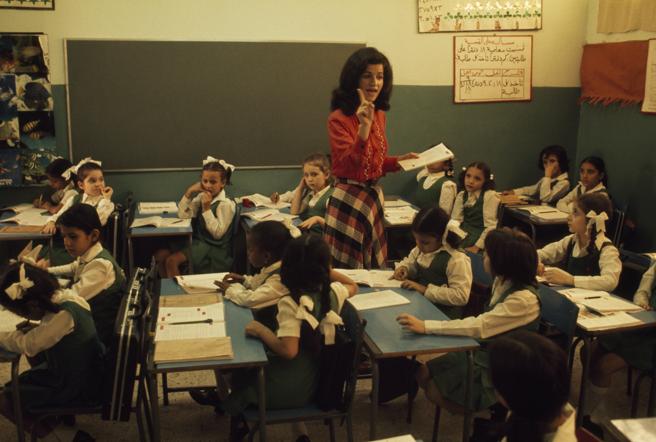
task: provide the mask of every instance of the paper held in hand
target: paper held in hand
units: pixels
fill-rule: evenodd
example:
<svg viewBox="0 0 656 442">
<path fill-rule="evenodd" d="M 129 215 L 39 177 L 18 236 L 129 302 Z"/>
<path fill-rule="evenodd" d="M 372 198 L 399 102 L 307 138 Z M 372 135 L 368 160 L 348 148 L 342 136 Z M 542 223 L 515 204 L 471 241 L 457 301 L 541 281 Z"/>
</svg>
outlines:
<svg viewBox="0 0 656 442">
<path fill-rule="evenodd" d="M 407 171 L 419 168 L 435 162 L 442 161 L 455 158 L 453 152 L 442 143 L 440 143 L 419 154 L 419 158 L 414 158 L 398 161 L 403 170 Z"/>
</svg>

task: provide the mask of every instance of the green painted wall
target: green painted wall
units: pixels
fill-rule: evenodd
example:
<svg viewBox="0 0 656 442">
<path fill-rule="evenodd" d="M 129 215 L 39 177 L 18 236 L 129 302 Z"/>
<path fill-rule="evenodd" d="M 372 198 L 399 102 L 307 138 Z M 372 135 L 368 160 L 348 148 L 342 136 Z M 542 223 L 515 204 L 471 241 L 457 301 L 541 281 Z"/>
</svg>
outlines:
<svg viewBox="0 0 656 442">
<path fill-rule="evenodd" d="M 621 107 L 617 105 L 605 107 L 585 104 L 581 106 L 577 154 L 577 163 L 585 157 L 591 155 L 596 155 L 604 158 L 608 170 L 610 191 L 614 199 L 620 203 L 629 205 L 628 215 L 637 225 L 637 234 L 627 244 L 628 249 L 640 252 L 656 250 L 656 164 L 656 116 L 641 113 L 638 106 Z"/>
</svg>

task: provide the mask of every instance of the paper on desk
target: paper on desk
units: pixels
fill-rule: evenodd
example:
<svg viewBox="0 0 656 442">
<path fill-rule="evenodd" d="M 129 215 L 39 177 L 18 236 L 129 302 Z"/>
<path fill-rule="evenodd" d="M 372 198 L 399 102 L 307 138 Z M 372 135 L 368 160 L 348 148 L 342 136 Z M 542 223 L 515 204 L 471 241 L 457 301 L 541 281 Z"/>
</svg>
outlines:
<svg viewBox="0 0 656 442">
<path fill-rule="evenodd" d="M 151 216 L 149 217 L 135 218 L 130 226 L 132 228 L 145 227 L 150 226 L 158 228 L 173 227 L 191 227 L 191 219 L 172 218 L 156 216 Z"/>
<path fill-rule="evenodd" d="M 177 203 L 172 201 L 170 202 L 140 202 L 138 206 L 138 210 L 140 214 L 152 214 L 173 213 L 177 213 L 178 211 Z"/>
<path fill-rule="evenodd" d="M 569 297 L 572 301 L 577 302 L 588 297 L 608 297 L 610 296 L 609 292 L 580 288 L 571 287 L 558 290 L 561 293 Z"/>
<path fill-rule="evenodd" d="M 2 220 L 3 223 L 15 223 L 21 226 L 42 226 L 46 224 L 49 220 L 50 214 L 42 209 L 32 208 L 22 211 L 16 215 L 12 217 L 8 218 Z"/>
<path fill-rule="evenodd" d="M 224 305 L 221 301 L 216 303 L 202 306 L 178 307 L 160 307 L 158 314 L 158 324 L 163 324 L 179 322 L 200 321 L 210 319 L 215 322 L 220 322 L 225 321 L 224 310 Z"/>
<path fill-rule="evenodd" d="M 226 359 L 231 359 L 234 357 L 230 337 L 222 337 L 218 338 L 209 338 L 197 340 L 193 339 L 189 340 L 160 341 L 155 344 L 154 361 L 158 363 L 205 360 Z"/>
<path fill-rule="evenodd" d="M 225 322 L 212 322 L 214 323 L 180 324 L 175 325 L 167 324 L 157 324 L 157 329 L 155 338 L 155 342 L 162 341 L 194 339 L 214 338 L 225 337 L 226 333 Z"/>
<path fill-rule="evenodd" d="M 222 296 L 214 290 L 213 292 L 187 294 L 160 296 L 159 301 L 160 309 L 164 307 L 192 307 L 205 306 L 219 302 L 223 302 Z"/>
<path fill-rule="evenodd" d="M 243 199 L 247 199 L 251 201 L 257 207 L 265 207 L 273 209 L 280 209 L 290 207 L 291 205 L 290 203 L 279 201 L 275 203 L 271 201 L 270 197 L 257 193 L 245 196 L 236 199 L 239 203 L 243 203 Z"/>
<path fill-rule="evenodd" d="M 0 211 L 12 211 L 17 214 L 23 212 L 27 210 L 34 209 L 33 205 L 29 203 L 23 203 L 21 204 L 15 205 L 2 208 Z M 42 209 L 37 209 L 40 210 L 44 210 Z"/>
<path fill-rule="evenodd" d="M 2 309 L 0 312 L 0 332 L 11 332 L 16 331 L 16 325 L 22 322 L 26 321 L 26 319 L 19 316 L 7 310 Z"/>
<path fill-rule="evenodd" d="M 183 289 L 187 293 L 205 293 L 209 291 L 217 291 L 218 287 L 214 283 L 214 281 L 222 281 L 224 277 L 229 273 L 227 272 L 223 272 L 219 273 L 198 274 L 192 275 L 183 275 L 175 277 L 177 282 Z"/>
<path fill-rule="evenodd" d="M 402 207 L 411 206 L 411 203 L 400 198 L 396 199 L 385 199 L 384 203 L 384 207 L 385 209 L 396 208 Z"/>
<path fill-rule="evenodd" d="M 406 171 L 415 169 L 440 161 L 451 159 L 455 157 L 452 151 L 446 147 L 443 143 L 441 143 L 426 150 L 418 155 L 420 157 L 398 161 L 399 165 Z"/>
<path fill-rule="evenodd" d="M 605 330 L 639 324 L 643 322 L 625 312 L 615 312 L 615 313 L 602 316 L 595 315 L 585 311 L 584 309 L 581 309 L 577 321 L 577 325 L 586 330 L 592 331 L 597 330 Z"/>
<path fill-rule="evenodd" d="M 392 225 L 411 224 L 415 216 L 418 211 L 410 206 L 401 206 L 403 207 L 385 208 L 384 211 L 384 215 L 385 219 L 388 223 Z"/>
<path fill-rule="evenodd" d="M 349 277 L 358 284 L 373 287 L 385 287 L 400 288 L 402 281 L 391 279 L 394 272 L 390 270 L 377 270 L 355 269 L 334 269 L 337 271 Z"/>
<path fill-rule="evenodd" d="M 375 292 L 357 295 L 348 299 L 348 300 L 358 311 L 363 310 L 386 307 L 407 304 L 411 303 L 408 299 L 401 295 L 391 290 L 384 290 Z"/>
<path fill-rule="evenodd" d="M 371 442 L 416 442 L 416 440 L 413 436 L 408 434 L 409 435 L 405 435 L 388 438 L 383 439 L 379 439 Z"/>
<path fill-rule="evenodd" d="M 642 442 L 656 439 L 656 418 L 639 418 L 637 419 L 614 419 L 610 421 L 626 438 L 632 442 Z"/>
<path fill-rule="evenodd" d="M 631 312 L 636 312 L 644 310 L 641 307 L 627 300 L 612 295 L 607 292 L 576 288 L 568 288 L 558 291 L 567 296 L 574 302 L 590 308 L 603 314 L 622 311 Z"/>
<path fill-rule="evenodd" d="M 286 214 L 288 213 L 282 213 L 276 209 L 264 208 L 266 209 L 260 209 L 243 213 L 242 212 L 242 216 L 250 218 L 258 222 L 263 221 L 278 221 L 282 222 L 286 219 L 293 219 L 297 217 L 296 215 Z"/>
</svg>

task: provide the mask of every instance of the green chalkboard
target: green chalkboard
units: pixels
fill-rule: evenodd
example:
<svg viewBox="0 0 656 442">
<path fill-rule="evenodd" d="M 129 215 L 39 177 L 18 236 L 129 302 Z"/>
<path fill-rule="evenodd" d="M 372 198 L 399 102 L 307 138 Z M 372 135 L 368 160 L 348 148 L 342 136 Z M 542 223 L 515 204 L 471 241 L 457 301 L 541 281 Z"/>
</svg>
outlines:
<svg viewBox="0 0 656 442">
<path fill-rule="evenodd" d="M 197 167 L 206 155 L 221 157 L 238 166 L 265 166 L 298 165 L 309 152 L 329 150 L 326 127 L 331 91 L 337 84 L 341 68 L 349 55 L 365 44 L 248 42 L 66 40 L 67 82 L 71 157 L 75 160 L 88 156 L 100 159 L 107 170 L 159 169 Z"/>
</svg>

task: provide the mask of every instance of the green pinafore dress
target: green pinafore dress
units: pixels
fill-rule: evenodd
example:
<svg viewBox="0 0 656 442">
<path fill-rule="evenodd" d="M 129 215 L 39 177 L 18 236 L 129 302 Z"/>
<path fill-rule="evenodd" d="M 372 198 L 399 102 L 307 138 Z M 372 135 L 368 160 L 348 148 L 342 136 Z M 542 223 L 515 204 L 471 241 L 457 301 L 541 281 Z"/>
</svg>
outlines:
<svg viewBox="0 0 656 442">
<path fill-rule="evenodd" d="M 299 352 L 295 358 L 290 360 L 282 358 L 269 350 L 267 352 L 269 363 L 265 368 L 266 407 L 268 410 L 296 408 L 305 406 L 315 399 L 319 376 L 319 354 L 304 348 L 303 342 L 299 342 Z M 257 389 L 257 370 L 253 369 L 236 370 L 232 376 L 231 384 L 232 390 L 228 398 L 223 403 L 224 410 L 232 415 L 237 415 L 250 406 L 257 406 L 258 402 Z M 314 303 L 311 313 L 318 321 L 321 308 L 321 297 L 318 292 L 305 295 L 311 297 Z M 339 309 L 337 296 L 331 291 L 331 309 L 337 313 Z M 271 330 L 277 332 L 278 324 L 276 317 L 276 328 Z M 314 332 L 319 333 L 318 329 Z"/>
<path fill-rule="evenodd" d="M 193 241 L 187 257 L 192 264 L 194 273 L 209 273 L 230 271 L 233 262 L 232 243 L 232 224 L 236 221 L 233 219 L 225 234 L 221 238 L 217 239 L 213 238 L 207 229 L 202 210 L 200 209 L 192 221 L 193 233 Z M 221 201 L 216 201 L 211 205 L 210 209 L 214 214 Z"/>
<path fill-rule="evenodd" d="M 437 286 L 448 285 L 448 280 L 446 272 L 448 263 L 451 258 L 451 254 L 447 250 L 442 250 L 434 256 L 429 267 L 425 268 L 417 264 L 417 273 L 414 279 L 416 282 L 425 286 L 432 284 Z M 451 319 L 458 319 L 462 317 L 463 310 L 463 306 L 457 306 L 435 303 L 436 306 Z"/>
<path fill-rule="evenodd" d="M 304 198 L 305 210 L 299 214 L 299 218 L 304 221 L 314 216 L 319 216 L 325 219 L 327 204 L 335 188 L 327 189 L 324 194 L 319 198 L 314 207 L 309 207 L 309 200 L 312 198 L 310 193 Z M 314 224 L 309 230 L 310 232 L 320 234 L 318 235 L 323 235 L 323 226 L 320 224 Z"/>
<path fill-rule="evenodd" d="M 475 204 L 467 208 L 465 204 L 468 198 L 468 192 L 464 191 L 462 195 L 463 203 L 463 220 L 460 226 L 467 234 L 467 235 L 461 243 L 460 247 L 465 248 L 474 246 L 485 229 L 483 212 L 484 198 L 485 192 L 481 192 Z"/>
<path fill-rule="evenodd" d="M 104 259 L 110 261 L 114 270 L 115 279 L 111 286 L 99 293 L 88 301 L 91 308 L 92 314 L 100 341 L 108 348 L 113 334 L 114 326 L 122 298 L 125 292 L 125 283 L 126 279 L 123 271 L 112 256 L 107 250 L 104 249 L 92 259 Z"/>
<path fill-rule="evenodd" d="M 65 310 L 72 316 L 74 323 L 74 330 L 49 349 L 42 351 L 45 361 L 22 373 L 19 377 L 21 407 L 28 412 L 31 408 L 83 405 L 88 405 L 99 401 L 103 376 L 103 346 L 98 338 L 91 313 L 74 302 L 67 301 L 60 304 L 61 309 Z M 11 396 L 10 384 L 7 384 L 4 394 Z"/>
<path fill-rule="evenodd" d="M 465 351 L 455 353 L 449 353 L 444 356 L 432 360 L 427 363 L 433 381 L 444 398 L 454 403 L 464 406 L 466 385 L 467 359 Z M 489 343 L 502 334 L 483 340 L 479 340 L 481 347 L 474 352 L 471 398 L 471 404 L 474 411 L 486 409 L 498 401 L 496 397 L 489 373 L 489 355 L 487 349 Z M 536 287 L 519 284 L 514 284 L 501 294 L 495 305 L 487 304 L 485 311 L 490 311 L 496 305 L 505 301 L 508 296 L 516 291 L 527 290 L 538 297 Z M 537 331 L 539 323 L 539 317 L 530 323 L 511 331 L 522 329 L 532 331 Z"/>
<path fill-rule="evenodd" d="M 599 250 L 595 249 L 594 253 L 587 253 L 585 256 L 573 257 L 574 238 L 573 236 L 568 246 L 565 261 L 561 267 L 573 276 L 596 276 L 600 275 L 600 270 L 599 261 L 601 250 L 605 247 L 613 245 L 610 241 L 604 242 Z"/>
<path fill-rule="evenodd" d="M 414 205 L 418 206 L 421 209 L 425 208 L 438 207 L 440 199 L 443 184 L 449 181 L 455 181 L 449 176 L 445 175 L 437 180 L 434 184 L 427 189 L 424 188 L 424 183 L 428 176 L 424 177 L 419 180 L 412 200 Z"/>
</svg>

